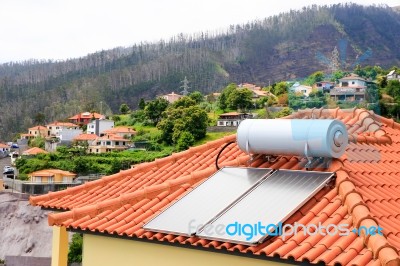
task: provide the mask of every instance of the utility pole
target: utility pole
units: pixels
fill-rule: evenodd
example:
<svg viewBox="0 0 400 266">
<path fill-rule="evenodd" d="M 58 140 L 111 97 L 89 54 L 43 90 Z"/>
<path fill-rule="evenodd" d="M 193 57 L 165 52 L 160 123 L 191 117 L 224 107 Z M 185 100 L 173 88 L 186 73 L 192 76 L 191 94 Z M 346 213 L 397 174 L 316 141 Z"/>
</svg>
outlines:
<svg viewBox="0 0 400 266">
<path fill-rule="evenodd" d="M 186 75 L 183 81 L 182 80 L 183 85 L 179 88 L 183 88 L 183 91 L 180 93 L 185 96 L 189 94 L 189 93 L 188 89 L 190 88 L 188 84 L 189 84 L 189 80 L 188 82 Z"/>
</svg>

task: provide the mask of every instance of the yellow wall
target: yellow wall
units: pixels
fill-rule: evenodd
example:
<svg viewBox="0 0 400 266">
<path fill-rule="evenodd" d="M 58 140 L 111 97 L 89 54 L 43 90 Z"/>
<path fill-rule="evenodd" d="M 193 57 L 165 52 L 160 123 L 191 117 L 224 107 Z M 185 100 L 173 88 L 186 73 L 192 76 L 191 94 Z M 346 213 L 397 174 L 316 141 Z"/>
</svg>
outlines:
<svg viewBox="0 0 400 266">
<path fill-rule="evenodd" d="M 63 182 L 63 175 L 61 174 L 54 174 L 53 181 L 52 183 L 58 183 Z M 43 177 L 41 177 L 41 183 L 48 183 L 49 181 L 49 177 L 45 176 Z M 31 182 L 36 182 L 36 178 L 35 176 L 31 176 L 30 179 Z M 73 176 L 67 176 L 70 180 L 67 182 L 72 182 L 73 178 Z"/>
<path fill-rule="evenodd" d="M 67 266 L 68 254 L 68 234 L 65 227 L 63 227 L 53 226 L 52 247 L 52 249 L 51 266 Z"/>
<path fill-rule="evenodd" d="M 244 265 L 249 266 L 281 266 L 285 264 L 280 263 L 231 255 L 224 254 L 200 250 L 144 242 L 94 235 L 84 234 L 83 249 L 83 266 L 97 266 L 106 265 L 131 266 L 152 265 L 175 266 L 198 266 L 202 265 L 213 266 L 222 266 L 226 265 L 233 266 L 240 266 Z"/>
</svg>

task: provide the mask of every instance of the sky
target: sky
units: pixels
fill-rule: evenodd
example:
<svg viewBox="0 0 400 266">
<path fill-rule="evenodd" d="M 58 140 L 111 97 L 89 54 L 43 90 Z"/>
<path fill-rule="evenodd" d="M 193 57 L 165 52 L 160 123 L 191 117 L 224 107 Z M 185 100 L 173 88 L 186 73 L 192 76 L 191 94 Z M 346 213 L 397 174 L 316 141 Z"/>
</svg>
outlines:
<svg viewBox="0 0 400 266">
<path fill-rule="evenodd" d="M 229 25 L 240 24 L 288 11 L 292 9 L 300 9 L 304 6 L 315 4 L 319 5 L 340 3 L 340 1 L 328 0 L 289 0 L 279 1 L 257 0 L 199 0 L 193 1 L 181 0 L 34 0 L 0 0 L 0 63 L 33 59 L 45 59 L 62 60 L 84 56 L 94 52 L 121 46 L 128 47 L 141 42 L 155 42 L 161 39 L 167 40 L 171 37 L 181 33 L 189 34 L 204 31 L 216 31 L 226 29 Z M 390 6 L 400 6 L 400 0 L 352 0 L 351 2 L 365 5 L 372 4 L 386 4 Z"/>
</svg>

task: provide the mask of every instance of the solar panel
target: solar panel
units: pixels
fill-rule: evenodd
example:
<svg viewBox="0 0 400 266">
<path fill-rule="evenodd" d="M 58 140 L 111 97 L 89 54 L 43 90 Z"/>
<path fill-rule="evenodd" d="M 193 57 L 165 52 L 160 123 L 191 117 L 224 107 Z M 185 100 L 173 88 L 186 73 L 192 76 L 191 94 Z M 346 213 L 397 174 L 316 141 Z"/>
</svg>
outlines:
<svg viewBox="0 0 400 266">
<path fill-rule="evenodd" d="M 172 205 L 166 209 L 143 226 L 144 229 L 151 231 L 176 234 L 189 236 L 193 234 L 201 228 L 205 224 L 229 206 L 242 195 L 248 191 L 265 178 L 273 170 L 265 168 L 237 168 L 225 167 L 220 170 Z"/>
<path fill-rule="evenodd" d="M 229 242 L 250 245 L 262 242 L 269 235 L 266 235 L 266 229 L 259 229 L 259 225 L 266 226 L 271 224 L 276 225 L 284 221 L 288 218 L 321 189 L 333 177 L 334 173 L 303 171 L 278 170 L 258 184 L 250 191 L 223 212 L 206 226 L 196 233 L 196 235 L 207 239 L 227 241 Z M 216 230 L 214 229 L 222 226 L 226 230 Z M 272 234 L 272 229 L 268 232 Z M 273 229 L 273 227 L 268 228 Z"/>
</svg>

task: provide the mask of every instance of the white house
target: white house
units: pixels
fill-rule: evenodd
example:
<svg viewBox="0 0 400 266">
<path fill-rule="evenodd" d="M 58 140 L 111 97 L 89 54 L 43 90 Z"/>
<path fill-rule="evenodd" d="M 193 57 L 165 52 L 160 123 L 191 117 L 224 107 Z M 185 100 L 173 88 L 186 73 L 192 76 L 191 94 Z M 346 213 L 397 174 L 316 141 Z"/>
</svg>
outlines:
<svg viewBox="0 0 400 266">
<path fill-rule="evenodd" d="M 399 80 L 400 82 L 400 75 L 397 74 L 395 70 L 393 70 L 388 73 L 390 74 L 387 74 L 387 78 L 388 82 L 390 80 Z"/>
<path fill-rule="evenodd" d="M 124 138 L 120 136 L 112 134 L 110 134 L 105 136 L 97 138 L 93 141 L 91 143 L 88 148 L 88 152 L 91 153 L 102 153 L 114 151 L 121 151 L 127 149 L 131 143 L 131 141 Z"/>
<path fill-rule="evenodd" d="M 173 103 L 182 97 L 183 97 L 183 95 L 177 94 L 175 92 L 171 92 L 173 93 L 163 95 L 160 97 L 166 100 L 170 103 Z"/>
<path fill-rule="evenodd" d="M 232 126 L 236 127 L 239 126 L 240 122 L 248 118 L 252 118 L 253 116 L 252 114 L 233 112 L 229 112 L 231 113 L 225 113 L 220 115 L 218 120 L 217 122 L 217 126 Z"/>
<path fill-rule="evenodd" d="M 0 143 L 0 153 L 9 153 L 10 151 L 10 146 L 2 143 Z"/>
<path fill-rule="evenodd" d="M 330 90 L 330 94 L 331 98 L 335 100 L 346 101 L 364 101 L 366 96 L 367 81 L 363 78 L 355 74 L 350 75 L 345 77 L 339 80 L 339 86 L 334 88 L 335 89 Z"/>
<path fill-rule="evenodd" d="M 98 136 L 99 136 L 105 131 L 113 128 L 114 126 L 114 122 L 113 120 L 101 119 L 103 120 L 96 119 L 87 124 L 87 133 L 90 134 L 94 134 Z"/>
<path fill-rule="evenodd" d="M 290 89 L 290 91 L 292 91 L 296 93 L 300 93 L 307 97 L 308 97 L 310 93 L 311 93 L 313 88 L 311 86 L 303 85 L 299 84 L 301 83 L 296 82 L 295 85 L 294 83 Z"/>
<path fill-rule="evenodd" d="M 67 129 L 75 129 L 73 130 L 79 129 L 79 126 L 75 124 L 68 122 L 56 122 L 46 125 L 47 128 L 50 136 L 55 136 L 57 137 L 61 135 L 61 132 L 66 130 Z"/>
</svg>

